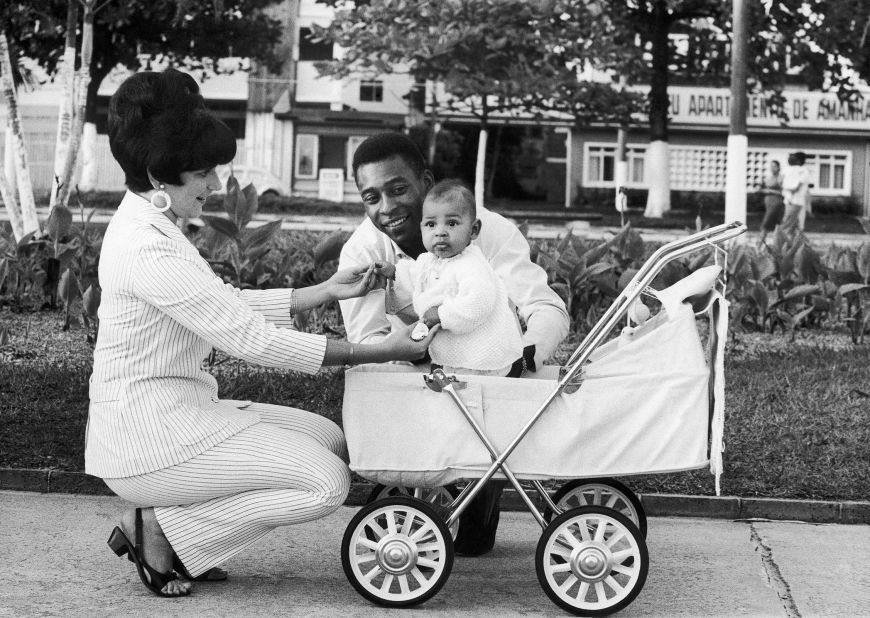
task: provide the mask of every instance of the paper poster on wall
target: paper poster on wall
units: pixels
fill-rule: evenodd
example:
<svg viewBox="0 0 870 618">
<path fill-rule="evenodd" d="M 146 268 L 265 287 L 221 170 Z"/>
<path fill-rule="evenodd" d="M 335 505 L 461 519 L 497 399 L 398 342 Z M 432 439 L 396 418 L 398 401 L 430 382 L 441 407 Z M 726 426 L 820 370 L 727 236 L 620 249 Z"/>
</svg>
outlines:
<svg viewBox="0 0 870 618">
<path fill-rule="evenodd" d="M 320 199 L 337 202 L 344 202 L 344 170 L 339 168 L 324 168 L 319 171 L 318 196 Z"/>
</svg>

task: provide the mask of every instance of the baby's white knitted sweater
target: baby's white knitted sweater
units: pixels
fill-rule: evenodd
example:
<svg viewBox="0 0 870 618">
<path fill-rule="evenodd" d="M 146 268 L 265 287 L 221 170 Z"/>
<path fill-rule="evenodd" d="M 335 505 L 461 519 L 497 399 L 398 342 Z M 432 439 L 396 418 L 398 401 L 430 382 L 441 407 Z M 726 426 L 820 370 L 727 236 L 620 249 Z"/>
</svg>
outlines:
<svg viewBox="0 0 870 618">
<path fill-rule="evenodd" d="M 429 349 L 433 362 L 450 367 L 489 371 L 505 368 L 522 356 L 523 345 L 519 322 L 509 303 L 504 283 L 494 271 L 478 247 L 471 245 L 458 255 L 444 259 L 429 253 L 423 253 L 415 260 L 400 260 L 397 264 L 396 278 L 407 278 L 413 291 L 413 306 L 420 317 L 431 307 L 438 306 L 442 329 L 434 338 Z"/>
</svg>

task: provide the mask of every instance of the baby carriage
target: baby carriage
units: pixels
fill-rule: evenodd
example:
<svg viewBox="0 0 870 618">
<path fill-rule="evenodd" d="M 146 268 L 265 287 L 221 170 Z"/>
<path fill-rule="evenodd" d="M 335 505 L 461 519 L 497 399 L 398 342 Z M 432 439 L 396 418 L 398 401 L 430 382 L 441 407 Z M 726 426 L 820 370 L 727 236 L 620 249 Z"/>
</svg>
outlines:
<svg viewBox="0 0 870 618">
<path fill-rule="evenodd" d="M 460 514 L 491 478 L 507 479 L 543 530 L 535 556 L 536 573 L 543 589 L 555 604 L 576 615 L 606 615 L 628 606 L 640 592 L 646 580 L 649 558 L 645 541 L 646 521 L 640 501 L 627 487 L 608 477 L 679 471 L 711 466 L 718 493 L 724 418 L 723 356 L 727 325 L 727 305 L 720 257 L 728 255 L 720 245 L 746 231 L 745 224 L 730 222 L 664 245 L 647 260 L 582 342 L 564 367 L 544 367 L 522 379 L 456 375 L 395 365 L 364 365 L 347 371 L 342 415 L 353 471 L 380 485 L 373 500 L 356 514 L 346 528 L 341 547 L 342 566 L 350 582 L 362 596 L 382 606 L 401 607 L 419 604 L 434 596 L 449 577 L 454 558 L 453 541 Z M 716 264 L 700 269 L 660 292 L 648 287 L 669 261 L 713 247 Z M 711 319 L 706 353 L 696 323 L 696 313 L 705 312 Z M 653 296 L 662 308 L 651 318 L 641 296 Z M 569 481 L 551 497 L 542 481 Z M 446 493 L 443 488 L 459 480 L 467 481 L 461 492 Z M 618 337 L 607 340 L 626 315 L 630 321 Z M 523 483 L 537 491 L 543 510 L 526 493 Z M 391 492 L 389 488 L 414 487 L 414 496 Z"/>
</svg>

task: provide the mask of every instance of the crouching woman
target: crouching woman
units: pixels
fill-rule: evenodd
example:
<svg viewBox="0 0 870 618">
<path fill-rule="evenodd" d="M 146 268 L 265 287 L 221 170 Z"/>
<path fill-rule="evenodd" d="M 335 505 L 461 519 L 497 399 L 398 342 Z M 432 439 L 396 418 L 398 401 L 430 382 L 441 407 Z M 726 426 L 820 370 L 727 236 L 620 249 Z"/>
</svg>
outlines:
<svg viewBox="0 0 870 618">
<path fill-rule="evenodd" d="M 297 289 L 240 290 L 222 282 L 176 225 L 179 218 L 199 217 L 206 197 L 221 186 L 214 166 L 232 161 L 237 146 L 231 130 L 207 110 L 194 80 L 180 71 L 135 73 L 121 85 L 110 101 L 109 132 L 111 151 L 125 173 L 128 189 L 105 233 L 98 270 L 101 288 L 100 331 L 95 351 L 85 457 L 87 473 L 101 477 L 116 494 L 139 506 L 126 511 L 108 540 L 111 550 L 132 560 L 145 587 L 160 596 L 188 595 L 193 580 L 226 578 L 220 564 L 278 526 L 308 521 L 327 515 L 342 504 L 350 487 L 343 433 L 334 423 L 316 414 L 280 405 L 219 400 L 216 380 L 201 367 L 212 347 L 251 363 L 309 373 L 328 365 L 422 358 L 432 337 L 416 343 L 403 331 L 376 345 L 353 344 L 291 329 L 293 313 L 324 303 L 364 295 L 376 284 L 373 266 L 339 271 L 324 283 Z"/>
</svg>

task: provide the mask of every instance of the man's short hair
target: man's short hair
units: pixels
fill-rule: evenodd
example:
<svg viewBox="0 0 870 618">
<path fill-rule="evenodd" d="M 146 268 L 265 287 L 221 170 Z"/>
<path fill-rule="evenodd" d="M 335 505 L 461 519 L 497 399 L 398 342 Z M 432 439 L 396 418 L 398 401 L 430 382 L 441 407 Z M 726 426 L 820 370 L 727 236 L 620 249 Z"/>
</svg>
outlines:
<svg viewBox="0 0 870 618">
<path fill-rule="evenodd" d="M 420 177 L 426 168 L 425 161 L 421 152 L 414 142 L 406 135 L 395 132 L 385 132 L 368 137 L 359 145 L 354 154 L 352 164 L 353 177 L 356 181 L 358 168 L 362 165 L 380 162 L 398 156 Z"/>
<path fill-rule="evenodd" d="M 460 180 L 454 179 L 444 179 L 436 183 L 426 194 L 425 201 L 440 199 L 446 199 L 454 196 L 458 200 L 469 210 L 472 218 L 476 218 L 476 205 L 474 195 L 468 186 Z"/>
</svg>

